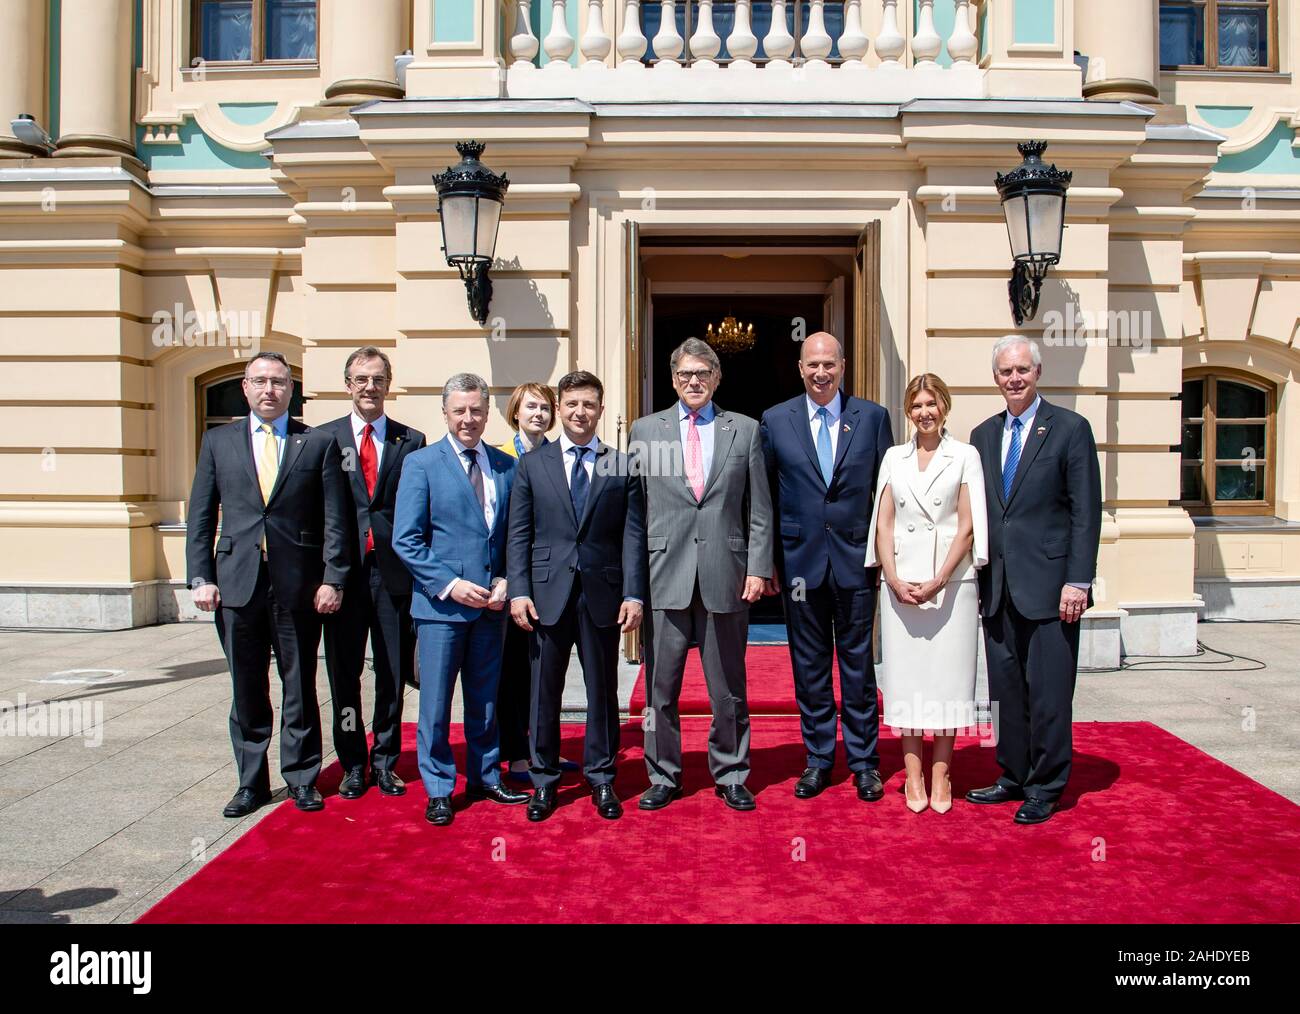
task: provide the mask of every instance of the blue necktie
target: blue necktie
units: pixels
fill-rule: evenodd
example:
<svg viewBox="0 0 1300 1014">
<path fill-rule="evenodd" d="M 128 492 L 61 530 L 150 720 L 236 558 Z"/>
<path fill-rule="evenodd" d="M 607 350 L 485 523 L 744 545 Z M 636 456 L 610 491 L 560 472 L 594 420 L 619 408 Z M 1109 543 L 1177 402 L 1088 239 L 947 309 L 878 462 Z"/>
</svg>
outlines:
<svg viewBox="0 0 1300 1014">
<path fill-rule="evenodd" d="M 821 423 L 816 445 L 818 460 L 824 480 L 829 489 L 834 468 L 833 453 L 829 428 L 829 413 L 824 406 L 819 408 L 816 414 Z"/>
<path fill-rule="evenodd" d="M 1006 459 L 1003 468 L 1002 476 L 1003 500 L 1008 500 L 1022 452 L 1021 432 L 1023 424 L 1020 418 L 1015 418 L 1012 424 L 1012 436 Z"/>
<path fill-rule="evenodd" d="M 570 490 L 577 523 L 581 524 L 589 490 L 589 479 L 584 465 L 584 461 L 587 448 L 574 446 L 573 450 L 574 454 L 574 464 L 571 477 Z"/>
</svg>

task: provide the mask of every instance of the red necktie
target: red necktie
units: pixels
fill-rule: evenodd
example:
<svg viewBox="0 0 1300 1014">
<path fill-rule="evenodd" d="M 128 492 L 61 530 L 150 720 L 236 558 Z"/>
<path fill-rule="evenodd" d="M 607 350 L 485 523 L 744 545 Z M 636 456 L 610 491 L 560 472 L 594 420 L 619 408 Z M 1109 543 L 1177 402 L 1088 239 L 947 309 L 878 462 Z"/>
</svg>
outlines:
<svg viewBox="0 0 1300 1014">
<path fill-rule="evenodd" d="M 368 495 L 373 498 L 377 482 L 377 457 L 372 438 L 373 432 L 373 426 L 367 422 L 363 430 L 359 455 L 362 472 Z M 373 534 L 372 530 L 368 530 L 365 549 L 367 553 L 373 551 L 374 547 Z"/>
</svg>

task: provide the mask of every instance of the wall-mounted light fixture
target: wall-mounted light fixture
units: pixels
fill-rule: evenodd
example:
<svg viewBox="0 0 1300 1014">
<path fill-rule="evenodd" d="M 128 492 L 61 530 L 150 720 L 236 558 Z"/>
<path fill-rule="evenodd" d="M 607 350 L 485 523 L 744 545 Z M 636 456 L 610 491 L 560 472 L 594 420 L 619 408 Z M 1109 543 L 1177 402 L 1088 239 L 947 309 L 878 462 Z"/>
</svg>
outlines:
<svg viewBox="0 0 1300 1014">
<path fill-rule="evenodd" d="M 1013 316 L 1017 327 L 1037 314 L 1042 283 L 1052 265 L 1059 263 L 1062 246 L 1067 191 L 1073 174 L 1043 163 L 1042 156 L 1048 146 L 1046 142 L 1032 141 L 1017 145 L 1024 162 L 1008 174 L 996 174 L 996 185 L 1001 198 L 1015 265 L 1008 289 Z"/>
<path fill-rule="evenodd" d="M 486 324 L 492 293 L 489 269 L 493 259 L 504 196 L 509 184 L 506 174 L 496 175 L 479 161 L 485 146 L 477 141 L 466 141 L 456 144 L 462 162 L 432 177 L 438 194 L 444 253 L 448 262 L 456 267 L 466 287 L 470 313 L 480 325 Z"/>
</svg>

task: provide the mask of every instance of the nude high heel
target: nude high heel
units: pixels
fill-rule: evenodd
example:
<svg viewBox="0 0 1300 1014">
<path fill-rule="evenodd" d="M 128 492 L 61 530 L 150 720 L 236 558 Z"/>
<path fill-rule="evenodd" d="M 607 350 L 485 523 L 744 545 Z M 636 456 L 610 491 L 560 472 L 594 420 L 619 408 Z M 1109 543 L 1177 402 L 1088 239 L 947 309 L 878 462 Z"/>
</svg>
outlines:
<svg viewBox="0 0 1300 1014">
<path fill-rule="evenodd" d="M 930 804 L 924 789 L 924 781 L 922 781 L 921 795 L 919 799 L 914 798 L 909 790 L 909 785 L 905 782 L 905 795 L 907 807 L 914 813 L 920 813 L 929 808 Z"/>
<path fill-rule="evenodd" d="M 938 783 L 934 781 L 930 802 L 930 807 L 937 813 L 941 814 L 949 812 L 952 807 L 951 784 L 950 779 L 945 779 L 947 790 L 947 800 L 940 800 L 936 797 L 935 792 L 938 788 Z"/>
</svg>

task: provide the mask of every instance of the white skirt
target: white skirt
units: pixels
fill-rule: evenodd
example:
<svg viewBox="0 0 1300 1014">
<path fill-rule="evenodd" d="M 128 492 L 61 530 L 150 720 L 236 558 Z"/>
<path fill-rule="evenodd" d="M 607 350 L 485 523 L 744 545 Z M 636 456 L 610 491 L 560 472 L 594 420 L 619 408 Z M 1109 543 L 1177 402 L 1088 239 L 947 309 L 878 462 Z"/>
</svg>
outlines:
<svg viewBox="0 0 1300 1014">
<path fill-rule="evenodd" d="M 886 584 L 881 603 L 881 663 L 879 680 L 884 700 L 883 724 L 898 730 L 925 731 L 958 730 L 976 727 L 975 692 L 979 624 L 977 580 L 953 581 L 945 587 L 939 608 L 924 608 L 899 603 Z"/>
</svg>

